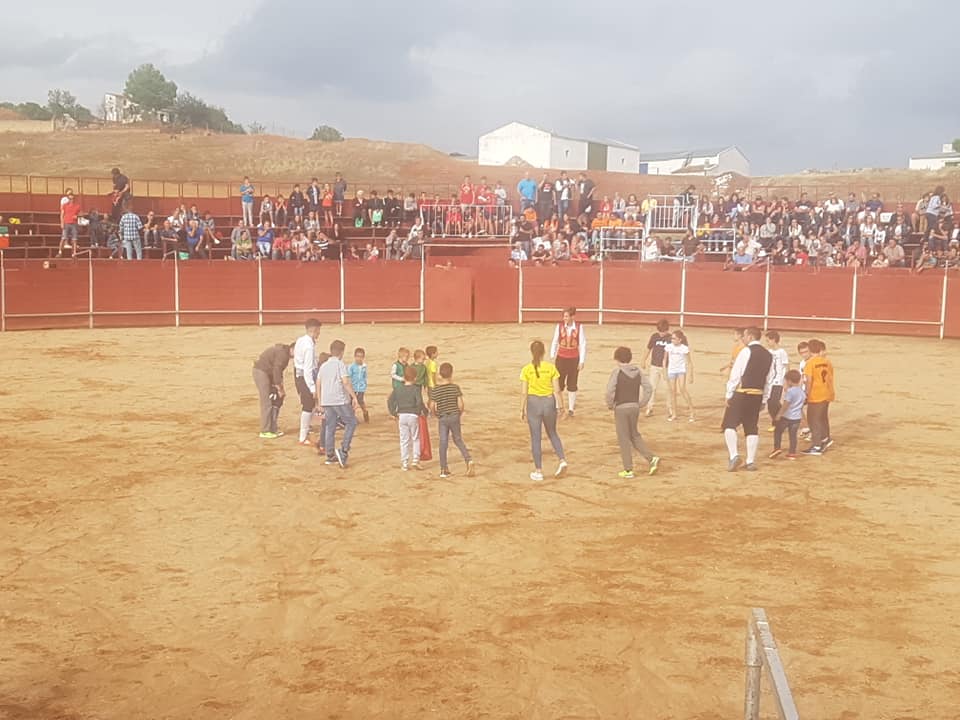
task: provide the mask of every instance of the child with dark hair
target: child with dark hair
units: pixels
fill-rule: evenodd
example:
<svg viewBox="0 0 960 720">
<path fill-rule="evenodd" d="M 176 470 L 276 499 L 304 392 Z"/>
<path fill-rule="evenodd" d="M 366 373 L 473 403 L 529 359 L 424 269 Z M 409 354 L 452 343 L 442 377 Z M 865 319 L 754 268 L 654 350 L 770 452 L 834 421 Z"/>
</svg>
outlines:
<svg viewBox="0 0 960 720">
<path fill-rule="evenodd" d="M 669 387 L 665 349 L 671 342 L 670 324 L 668 320 L 662 319 L 657 322 L 656 327 L 657 331 L 651 335 L 647 345 L 647 349 L 641 366 L 645 369 L 649 368 L 649 377 L 652 389 L 646 409 L 645 415 L 649 417 L 653 414 L 653 408 L 657 388 L 661 383 Z M 667 396 L 668 416 L 674 416 L 674 410 L 670 393 L 668 388 Z"/>
<path fill-rule="evenodd" d="M 779 332 L 775 330 L 770 330 L 765 333 L 766 344 L 773 358 L 774 377 L 770 396 L 767 403 L 767 409 L 773 424 L 769 431 L 775 431 L 776 419 L 779 413 L 784 386 L 785 375 L 789 368 L 789 357 L 786 350 L 780 346 L 781 337 Z"/>
<path fill-rule="evenodd" d="M 630 348 L 621 346 L 616 349 L 614 356 L 617 365 L 612 371 L 607 383 L 605 396 L 607 407 L 614 412 L 615 426 L 624 469 L 618 474 L 621 479 L 633 479 L 633 449 L 637 450 L 648 462 L 648 474 L 652 475 L 656 472 L 660 458 L 650 452 L 638 430 L 638 422 L 641 407 L 647 404 L 652 393 L 652 388 L 649 381 L 638 366 L 632 363 L 632 352 Z"/>
<path fill-rule="evenodd" d="M 430 399 L 430 408 L 438 417 L 440 477 L 445 479 L 451 475 L 447 459 L 449 437 L 452 436 L 453 442 L 460 451 L 467 467 L 467 477 L 474 476 L 474 465 L 469 451 L 462 438 L 461 425 L 461 417 L 465 411 L 463 396 L 460 387 L 453 382 L 453 365 L 445 362 L 439 366 L 437 380 Z"/>
<path fill-rule="evenodd" d="M 807 395 L 807 411 L 810 425 L 812 446 L 803 452 L 808 455 L 822 455 L 833 443 L 830 435 L 829 414 L 829 403 L 835 400 L 834 380 L 834 369 L 831 361 L 826 358 L 826 346 L 821 340 L 811 339 L 808 344 L 811 355 L 804 367 L 805 388 Z"/>
<path fill-rule="evenodd" d="M 542 432 L 544 428 L 559 459 L 555 477 L 561 477 L 566 473 L 568 466 L 561 441 L 557 431 L 558 416 L 563 418 L 563 408 L 559 380 L 560 374 L 553 363 L 544 360 L 546 350 L 543 342 L 537 340 L 530 344 L 531 362 L 523 367 L 520 375 L 521 385 L 521 419 L 527 420 L 531 438 L 531 448 L 535 469 L 530 475 L 531 480 L 538 482 L 543 480 L 542 463 Z"/>
<path fill-rule="evenodd" d="M 692 384 L 694 380 L 693 360 L 687 339 L 683 331 L 678 329 L 671 334 L 671 344 L 667 345 L 665 349 L 669 387 L 673 413 L 666 418 L 671 422 L 676 419 L 678 408 L 678 395 L 683 397 L 687 405 L 689 422 L 695 422 L 692 399 L 687 388 L 688 383 Z"/>
<path fill-rule="evenodd" d="M 782 439 L 784 431 L 788 431 L 789 439 L 789 451 L 786 458 L 794 461 L 797 457 L 798 431 L 801 423 L 802 413 L 806 397 L 802 384 L 802 376 L 798 370 L 789 370 L 784 377 L 784 390 L 781 403 L 775 418 L 774 449 L 769 456 L 772 460 L 782 454 Z"/>
</svg>

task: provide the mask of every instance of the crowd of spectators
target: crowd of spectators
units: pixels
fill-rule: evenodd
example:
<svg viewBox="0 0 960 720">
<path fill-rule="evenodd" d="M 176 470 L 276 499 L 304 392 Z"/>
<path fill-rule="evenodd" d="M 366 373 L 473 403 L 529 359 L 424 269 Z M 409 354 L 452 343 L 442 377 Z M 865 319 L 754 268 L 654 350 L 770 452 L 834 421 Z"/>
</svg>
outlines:
<svg viewBox="0 0 960 720">
<path fill-rule="evenodd" d="M 367 261 L 421 258 L 423 242 L 445 238 L 510 237 L 511 260 L 537 263 L 594 262 L 606 257 L 636 257 L 646 262 L 670 260 L 696 261 L 721 253 L 730 269 L 747 269 L 758 264 L 866 267 L 913 267 L 919 271 L 957 265 L 958 237 L 951 201 L 941 186 L 934 189 L 909 208 L 900 203 L 888 213 L 878 192 L 862 203 L 852 192 L 845 201 L 835 194 L 814 202 L 805 192 L 797 199 L 740 195 L 697 196 L 693 184 L 674 196 L 603 195 L 598 200 L 595 183 L 583 172 L 576 180 L 564 172 L 535 181 L 528 170 L 516 187 L 516 204 L 503 183 L 472 182 L 469 175 L 451 196 L 357 189 L 349 198 L 347 181 L 338 172 L 333 183 L 296 184 L 289 195 L 260 195 L 248 177 L 239 185 L 242 213 L 239 223 L 221 231 L 211 213 L 181 204 L 167 216 L 130 217 L 130 181 L 115 169 L 115 211 L 109 220 L 93 212 L 78 221 L 79 206 L 70 191 L 61 203 L 62 251 L 77 248 L 78 222 L 89 222 L 91 245 L 111 245 L 115 254 L 141 258 L 143 248 L 161 250 L 164 256 L 209 258 L 216 247 L 228 258 L 315 261 L 340 258 Z M 386 238 L 343 244 L 345 226 L 388 230 Z M 649 228 L 686 233 L 682 239 L 649 233 Z"/>
<path fill-rule="evenodd" d="M 862 204 L 852 192 L 845 201 L 832 193 L 827 200 L 813 201 L 804 192 L 795 203 L 786 198 L 768 200 L 757 196 L 753 201 L 735 194 L 726 198 L 701 198 L 700 218 L 706 218 L 697 229 L 697 236 L 705 243 L 707 252 L 727 251 L 727 266 L 746 268 L 763 261 L 779 265 L 813 265 L 831 267 L 956 267 L 958 241 L 951 202 L 941 186 L 923 197 L 912 209 L 898 202 L 894 210 L 886 212 L 879 192 Z M 919 244 L 908 255 L 905 245 L 914 241 Z"/>
</svg>

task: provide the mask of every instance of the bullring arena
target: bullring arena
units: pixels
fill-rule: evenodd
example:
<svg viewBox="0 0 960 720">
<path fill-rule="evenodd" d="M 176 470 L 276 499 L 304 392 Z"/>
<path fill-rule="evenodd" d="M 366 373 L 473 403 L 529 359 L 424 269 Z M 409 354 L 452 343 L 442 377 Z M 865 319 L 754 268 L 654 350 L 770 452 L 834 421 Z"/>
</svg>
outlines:
<svg viewBox="0 0 960 720">
<path fill-rule="evenodd" d="M 952 387 L 960 329 L 960 278 L 953 274 L 789 268 L 730 274 L 717 265 L 616 263 L 516 268 L 499 258 L 450 249 L 408 264 L 226 262 L 25 256 L 4 259 L 1 349 L 7 376 L 0 398 L 4 418 L 0 630 L 0 718 L 658 718 L 710 720 L 744 715 L 744 631 L 752 607 L 766 608 L 802 718 L 957 718 L 959 630 L 951 600 L 960 589 L 960 491 L 952 480 L 960 399 Z M 797 341 L 821 336 L 837 369 L 837 401 L 831 416 L 836 446 L 821 457 L 769 461 L 770 437 L 762 433 L 758 473 L 729 473 L 719 428 L 732 325 L 780 328 L 794 367 Z M 371 423 L 359 426 L 348 469 L 325 466 L 314 450 L 295 444 L 299 409 L 291 400 L 281 414 L 282 438 L 265 442 L 256 437 L 257 399 L 249 368 L 264 347 L 296 339 L 307 316 L 323 320 L 318 350 L 338 338 L 367 350 Z M 662 462 L 658 474 L 620 481 L 616 439 L 602 393 L 618 344 L 640 353 L 660 316 L 686 329 L 698 371 L 692 392 L 697 422 L 667 423 L 660 404 L 639 428 Z M 454 367 L 466 400 L 464 435 L 477 461 L 477 477 L 467 478 L 458 460 L 452 478 L 438 479 L 435 459 L 420 474 L 399 472 L 395 426 L 384 408 L 397 348 L 431 345 Z M 566 477 L 531 483 L 526 424 L 519 418 L 518 375 L 532 339 L 549 341 L 561 307 L 577 305 L 590 343 L 576 416 L 560 422 L 571 468 Z M 777 717 L 767 683 L 761 717 Z"/>
</svg>

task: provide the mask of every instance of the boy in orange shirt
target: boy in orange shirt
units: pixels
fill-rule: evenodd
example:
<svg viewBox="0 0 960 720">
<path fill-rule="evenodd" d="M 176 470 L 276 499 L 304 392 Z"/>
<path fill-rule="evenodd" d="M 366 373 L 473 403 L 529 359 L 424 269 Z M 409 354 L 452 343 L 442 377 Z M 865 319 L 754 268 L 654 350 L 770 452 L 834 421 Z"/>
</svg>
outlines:
<svg viewBox="0 0 960 720">
<path fill-rule="evenodd" d="M 825 357 L 825 343 L 816 339 L 812 339 L 807 343 L 811 355 L 804 365 L 804 377 L 807 394 L 807 415 L 810 425 L 812 445 L 804 454 L 814 456 L 822 455 L 833 443 L 830 437 L 829 416 L 829 404 L 835 399 L 834 378 L 834 369 L 831 361 Z"/>
</svg>

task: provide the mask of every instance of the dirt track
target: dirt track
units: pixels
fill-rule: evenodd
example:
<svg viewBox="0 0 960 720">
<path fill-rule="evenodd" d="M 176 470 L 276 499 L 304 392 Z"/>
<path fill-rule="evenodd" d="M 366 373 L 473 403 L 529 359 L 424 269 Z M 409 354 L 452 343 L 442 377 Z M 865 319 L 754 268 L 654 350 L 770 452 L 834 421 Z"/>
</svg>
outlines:
<svg viewBox="0 0 960 720">
<path fill-rule="evenodd" d="M 958 343 L 910 339 L 827 337 L 839 378 L 840 399 L 831 415 L 838 447 L 827 456 L 790 463 L 763 460 L 758 474 L 726 474 L 718 420 L 727 333 L 690 330 L 699 375 L 692 389 L 700 421 L 669 426 L 660 412 L 640 429 L 664 461 L 659 476 L 620 482 L 611 418 L 599 402 L 613 347 L 624 340 L 639 349 L 647 328 L 589 328 L 591 351 L 577 418 L 560 426 L 573 470 L 565 480 L 530 484 L 527 432 L 517 415 L 516 378 L 529 339 L 548 334 L 545 327 L 374 326 L 323 329 L 321 345 L 336 335 L 368 349 L 373 422 L 359 430 L 349 471 L 326 468 L 290 436 L 268 443 L 255 438 L 257 407 L 249 365 L 270 342 L 294 339 L 293 327 L 12 333 L 0 336 L 8 380 L 0 394 L 6 429 L 0 441 L 0 718 L 385 718 L 493 719 L 734 718 L 742 714 L 744 625 L 750 606 L 767 607 L 804 718 L 958 718 L 960 624 L 954 612 L 960 585 L 960 494 L 954 475 L 959 396 L 945 379 L 955 377 Z M 468 399 L 465 435 L 479 462 L 478 478 L 437 479 L 435 460 L 423 475 L 399 473 L 393 428 L 382 409 L 389 365 L 397 345 L 423 346 L 432 340 L 453 364 Z M 293 434 L 297 411 L 290 403 L 282 425 Z"/>
</svg>

